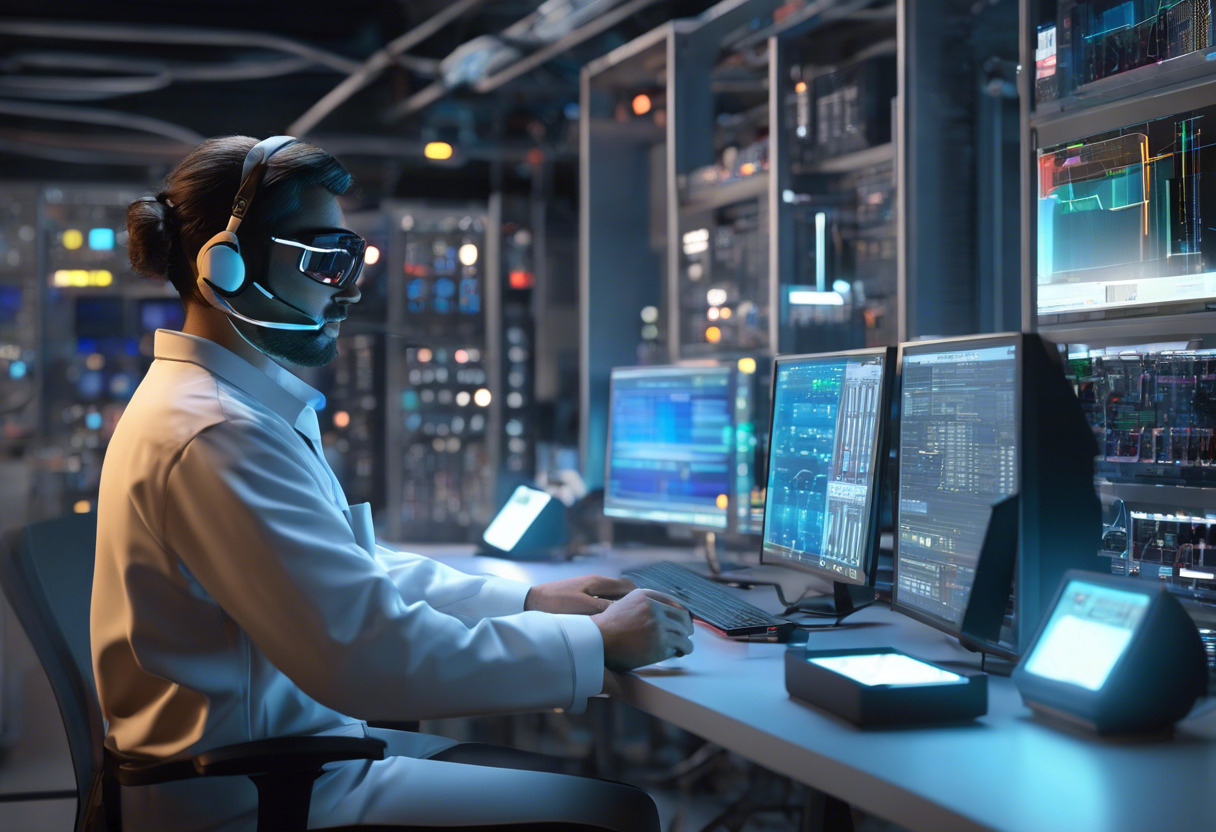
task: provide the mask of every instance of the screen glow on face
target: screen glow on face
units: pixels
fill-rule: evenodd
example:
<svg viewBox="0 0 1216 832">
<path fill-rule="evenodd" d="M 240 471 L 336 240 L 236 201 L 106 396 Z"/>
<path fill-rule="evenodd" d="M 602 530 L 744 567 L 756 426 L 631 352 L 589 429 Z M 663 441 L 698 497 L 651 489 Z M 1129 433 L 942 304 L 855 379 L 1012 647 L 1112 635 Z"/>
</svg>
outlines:
<svg viewBox="0 0 1216 832">
<path fill-rule="evenodd" d="M 1079 686 L 1094 691 L 1101 689 L 1138 628 L 1151 600 L 1148 595 L 1073 580 L 1069 582 L 1038 641 L 1027 660 L 1025 670 L 1034 675 Z"/>
<path fill-rule="evenodd" d="M 489 545 L 501 551 L 511 551 L 552 498 L 546 493 L 520 485 L 510 499 L 483 534 L 483 540 Z"/>
<path fill-rule="evenodd" d="M 848 656 L 819 657 L 808 659 L 813 663 L 867 686 L 892 685 L 917 685 L 965 683 L 966 679 L 962 676 L 899 653 L 879 653 Z"/>
</svg>

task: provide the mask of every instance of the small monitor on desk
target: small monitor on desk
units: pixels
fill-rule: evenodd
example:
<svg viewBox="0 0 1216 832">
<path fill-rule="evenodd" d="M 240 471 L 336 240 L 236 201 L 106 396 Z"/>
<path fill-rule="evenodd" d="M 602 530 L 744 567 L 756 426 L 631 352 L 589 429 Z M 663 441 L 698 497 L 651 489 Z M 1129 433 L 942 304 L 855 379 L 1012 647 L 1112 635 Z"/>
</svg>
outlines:
<svg viewBox="0 0 1216 832">
<path fill-rule="evenodd" d="M 887 427 L 894 374 L 894 350 L 888 347 L 846 352 L 778 357 L 775 366 L 761 561 L 808 571 L 835 583 L 834 612 L 841 617 L 865 598 L 848 587 L 872 587 L 876 563 L 879 509 L 887 447 Z"/>
<path fill-rule="evenodd" d="M 610 415 L 605 480 L 604 514 L 617 519 L 670 524 L 703 531 L 727 532 L 737 500 L 735 462 L 736 449 L 734 368 L 727 366 L 656 366 L 613 369 L 611 380 Z"/>
</svg>

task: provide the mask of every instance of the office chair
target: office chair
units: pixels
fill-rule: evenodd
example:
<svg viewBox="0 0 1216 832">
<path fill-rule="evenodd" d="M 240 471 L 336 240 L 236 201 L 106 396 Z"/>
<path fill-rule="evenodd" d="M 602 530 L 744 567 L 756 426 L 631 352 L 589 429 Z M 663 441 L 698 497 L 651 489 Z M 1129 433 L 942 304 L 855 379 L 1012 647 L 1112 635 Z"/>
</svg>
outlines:
<svg viewBox="0 0 1216 832">
<path fill-rule="evenodd" d="M 89 620 L 96 535 L 96 513 L 66 515 L 7 532 L 0 541 L 0 583 L 43 666 L 59 706 L 68 741 L 77 785 L 78 807 L 74 832 L 121 832 L 119 786 L 136 787 L 199 777 L 245 775 L 256 785 L 258 796 L 257 832 L 305 832 L 313 783 L 326 763 L 355 759 L 378 760 L 384 757 L 385 742 L 371 738 L 313 736 L 269 738 L 215 749 L 186 758 L 145 764 L 120 760 L 103 746 L 105 731 L 92 672 Z M 613 818 L 587 818 L 588 808 L 600 803 L 589 793 L 564 795 L 571 819 L 558 823 L 548 819 L 530 823 L 515 822 L 485 826 L 443 826 L 444 832 L 524 832 L 531 830 L 558 832 L 598 832 L 605 830 L 659 829 L 655 818 L 653 824 L 635 817 L 623 806 L 616 806 Z M 364 826 L 327 828 L 326 832 L 441 832 L 432 826 Z"/>
</svg>

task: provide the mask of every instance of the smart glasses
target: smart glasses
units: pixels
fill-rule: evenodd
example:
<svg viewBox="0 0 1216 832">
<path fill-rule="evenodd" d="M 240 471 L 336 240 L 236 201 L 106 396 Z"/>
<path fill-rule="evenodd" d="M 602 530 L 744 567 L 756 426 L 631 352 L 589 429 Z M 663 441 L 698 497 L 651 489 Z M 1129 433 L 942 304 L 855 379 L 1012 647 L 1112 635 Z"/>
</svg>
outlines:
<svg viewBox="0 0 1216 832">
<path fill-rule="evenodd" d="M 293 238 L 271 236 L 271 243 L 289 248 L 294 253 L 298 252 L 297 270 L 313 280 L 333 289 L 343 289 L 355 282 L 361 272 L 367 243 L 360 235 L 344 230 L 325 231 L 296 233 Z"/>
</svg>

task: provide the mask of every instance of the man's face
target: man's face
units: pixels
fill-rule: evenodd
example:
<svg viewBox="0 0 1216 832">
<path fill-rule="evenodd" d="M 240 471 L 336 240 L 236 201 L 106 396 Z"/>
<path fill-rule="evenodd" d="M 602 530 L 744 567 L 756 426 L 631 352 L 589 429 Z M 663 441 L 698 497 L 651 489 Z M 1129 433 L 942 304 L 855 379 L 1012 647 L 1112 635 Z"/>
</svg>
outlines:
<svg viewBox="0 0 1216 832">
<path fill-rule="evenodd" d="M 232 318 L 233 323 L 247 340 L 271 358 L 304 367 L 319 367 L 330 363 L 336 356 L 340 321 L 347 317 L 349 305 L 360 300 L 360 292 L 355 284 L 336 290 L 313 280 L 294 267 L 294 257 L 268 257 L 265 284 L 281 299 L 315 319 L 324 319 L 327 323 L 318 331 L 279 330 L 253 325 Z M 288 238 L 300 232 L 344 228 L 344 217 L 336 198 L 322 187 L 314 186 L 303 190 L 300 209 L 270 231 L 274 236 Z"/>
</svg>

